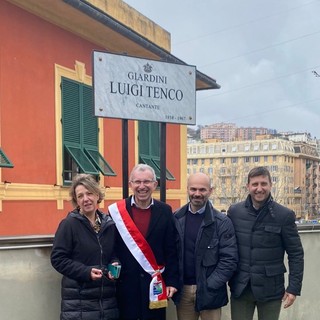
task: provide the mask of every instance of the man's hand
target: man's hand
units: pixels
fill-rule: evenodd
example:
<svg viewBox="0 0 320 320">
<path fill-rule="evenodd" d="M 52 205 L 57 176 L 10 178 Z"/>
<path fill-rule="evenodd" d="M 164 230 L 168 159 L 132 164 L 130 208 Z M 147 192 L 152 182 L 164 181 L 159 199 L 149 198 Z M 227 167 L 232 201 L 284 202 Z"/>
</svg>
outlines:
<svg viewBox="0 0 320 320">
<path fill-rule="evenodd" d="M 284 308 L 287 308 L 291 306 L 294 302 L 296 298 L 296 296 L 290 293 L 286 292 L 285 291 L 284 297 L 283 295 L 282 301 L 284 304 Z"/>
<path fill-rule="evenodd" d="M 172 298 L 173 294 L 177 292 L 177 289 L 174 287 L 168 286 L 167 288 L 166 286 L 167 296 L 168 298 Z"/>
</svg>

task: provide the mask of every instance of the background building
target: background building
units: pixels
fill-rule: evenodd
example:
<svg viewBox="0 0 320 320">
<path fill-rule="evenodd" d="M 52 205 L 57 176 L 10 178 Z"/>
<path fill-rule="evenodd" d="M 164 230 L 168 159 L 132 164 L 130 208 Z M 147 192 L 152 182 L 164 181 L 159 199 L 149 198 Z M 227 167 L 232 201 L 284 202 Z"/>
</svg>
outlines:
<svg viewBox="0 0 320 320">
<path fill-rule="evenodd" d="M 271 173 L 273 186 L 272 189 L 273 198 L 280 203 L 294 210 L 296 214 L 297 218 L 310 218 L 316 216 L 319 210 L 319 166 L 320 160 L 316 151 L 316 146 L 277 138 L 275 139 L 255 140 L 227 142 L 196 142 L 188 144 L 187 153 L 188 162 L 187 169 L 188 174 L 194 173 L 199 171 L 208 174 L 211 178 L 214 191 L 211 199 L 215 207 L 221 210 L 227 210 L 231 204 L 245 199 L 247 192 L 246 188 L 247 180 L 247 175 L 250 169 L 256 166 L 267 166 Z"/>
<path fill-rule="evenodd" d="M 268 135 L 275 134 L 276 132 L 276 130 L 260 127 L 241 127 L 236 129 L 236 139 L 239 140 L 256 140 L 259 135 Z"/>
<path fill-rule="evenodd" d="M 276 130 L 260 127 L 238 127 L 233 123 L 225 123 L 217 123 L 205 126 L 200 128 L 200 136 L 201 140 L 215 139 L 220 140 L 225 142 L 239 140 L 254 140 L 260 135 L 272 135 L 276 134 Z"/>
<path fill-rule="evenodd" d="M 209 125 L 202 128 L 201 129 L 200 133 L 200 137 L 202 140 L 207 139 L 218 139 L 222 141 L 232 141 L 235 139 L 236 135 L 236 125 L 233 123 L 217 123 L 215 124 Z"/>
</svg>

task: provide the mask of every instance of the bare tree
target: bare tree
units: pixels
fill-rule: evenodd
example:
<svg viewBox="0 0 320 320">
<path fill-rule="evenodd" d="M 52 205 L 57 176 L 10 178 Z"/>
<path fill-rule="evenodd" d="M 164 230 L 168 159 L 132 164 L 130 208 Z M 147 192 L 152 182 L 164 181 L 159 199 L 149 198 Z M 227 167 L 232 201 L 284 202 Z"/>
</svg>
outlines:
<svg viewBox="0 0 320 320">
<path fill-rule="evenodd" d="M 246 180 L 247 171 L 245 166 L 236 166 L 226 167 L 222 166 L 213 173 L 212 177 L 213 189 L 214 187 L 213 197 L 215 200 L 215 205 L 220 209 L 228 209 L 230 205 L 245 199 L 247 195 Z"/>
<path fill-rule="evenodd" d="M 244 163 L 242 164 L 238 164 L 226 166 L 221 165 L 212 175 L 212 182 L 214 189 L 212 197 L 216 207 L 220 209 L 227 209 L 230 205 L 244 200 L 247 196 L 247 180 L 248 172 L 255 166 L 252 164 L 248 164 Z M 293 173 L 291 173 L 287 167 L 273 166 L 275 167 L 268 168 L 271 170 L 272 188 L 271 192 L 275 201 L 293 209 L 294 202 L 293 189 Z"/>
</svg>

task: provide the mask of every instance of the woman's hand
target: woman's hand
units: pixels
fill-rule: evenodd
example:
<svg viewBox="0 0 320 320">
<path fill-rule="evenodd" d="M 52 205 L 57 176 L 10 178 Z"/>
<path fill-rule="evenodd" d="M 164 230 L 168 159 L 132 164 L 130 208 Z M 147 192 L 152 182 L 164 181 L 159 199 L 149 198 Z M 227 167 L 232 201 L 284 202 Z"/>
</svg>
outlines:
<svg viewBox="0 0 320 320">
<path fill-rule="evenodd" d="M 103 273 L 101 269 L 93 268 L 91 270 L 91 279 L 94 281 L 102 278 Z"/>
</svg>

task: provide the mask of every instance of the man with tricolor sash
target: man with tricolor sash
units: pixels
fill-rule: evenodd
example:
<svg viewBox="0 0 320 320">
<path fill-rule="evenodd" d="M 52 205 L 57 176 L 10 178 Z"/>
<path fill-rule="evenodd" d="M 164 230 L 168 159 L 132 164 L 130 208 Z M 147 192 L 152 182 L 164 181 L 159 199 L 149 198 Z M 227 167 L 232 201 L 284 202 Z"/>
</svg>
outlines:
<svg viewBox="0 0 320 320">
<path fill-rule="evenodd" d="M 115 223 L 119 233 L 116 244 L 116 253 L 122 265 L 120 277 L 117 283 L 117 295 L 121 320 L 165 320 L 167 302 L 177 290 L 179 280 L 176 242 L 177 236 L 171 206 L 152 198 L 152 194 L 157 186 L 156 176 L 153 168 L 144 164 L 139 164 L 131 171 L 129 182 L 133 195 L 109 206 L 109 212 Z"/>
</svg>

